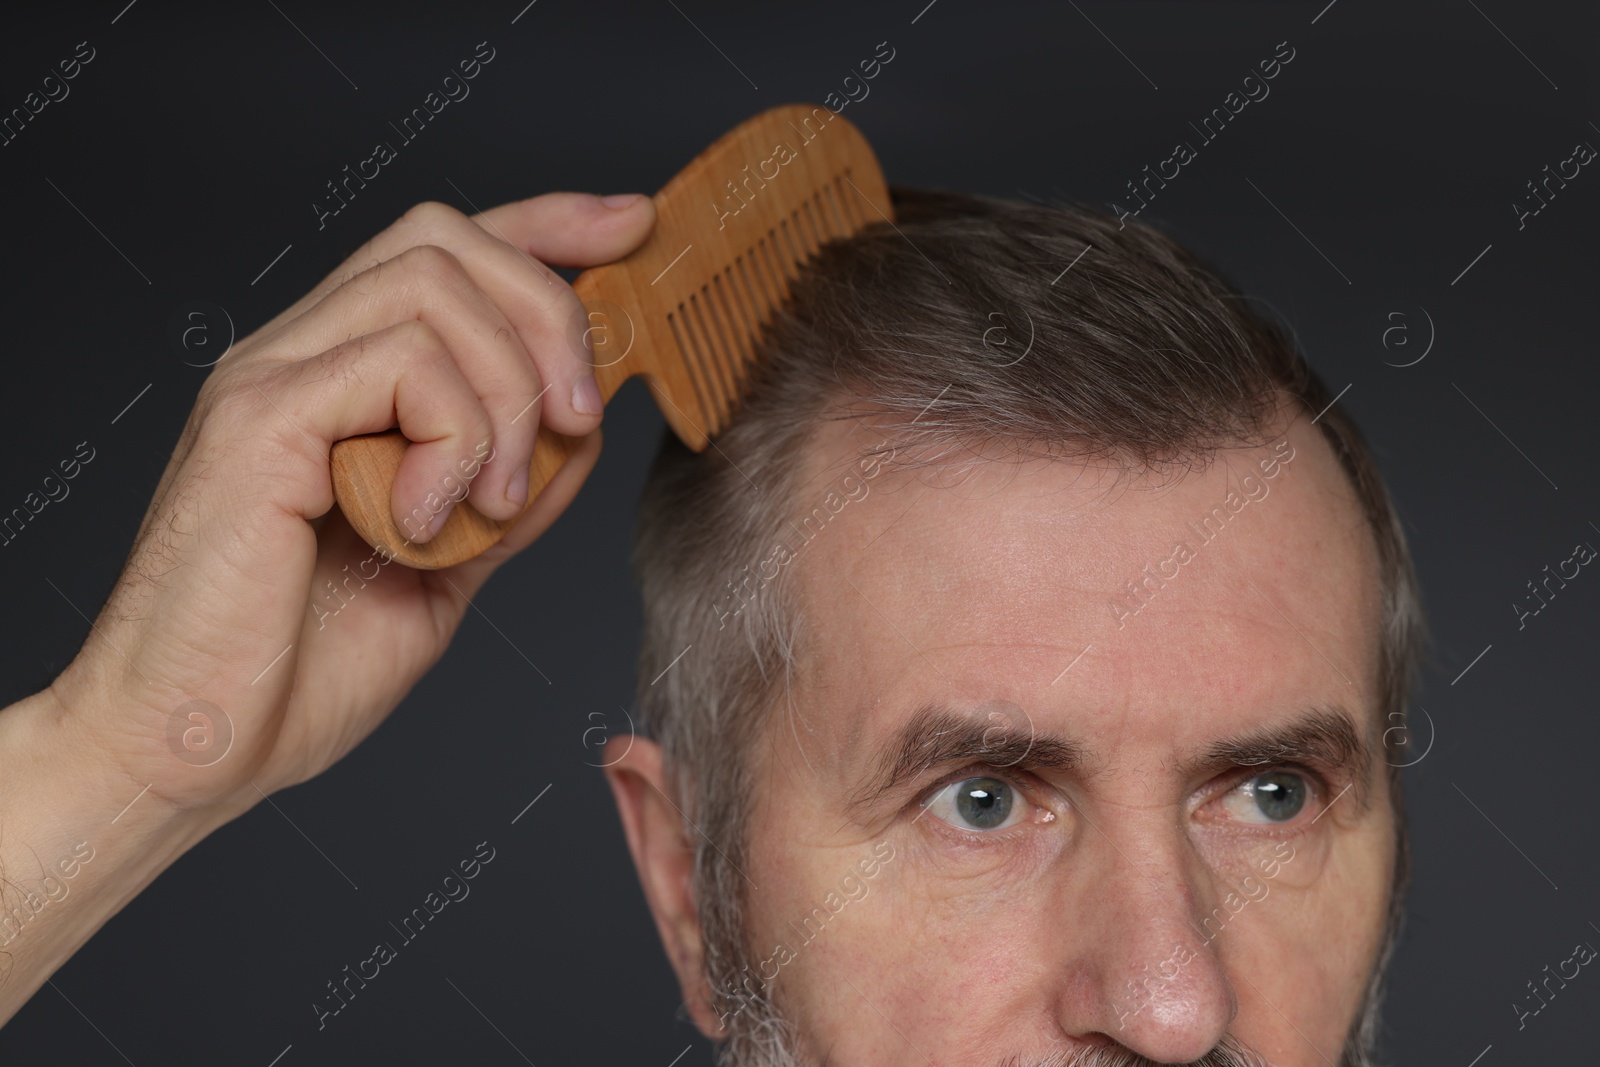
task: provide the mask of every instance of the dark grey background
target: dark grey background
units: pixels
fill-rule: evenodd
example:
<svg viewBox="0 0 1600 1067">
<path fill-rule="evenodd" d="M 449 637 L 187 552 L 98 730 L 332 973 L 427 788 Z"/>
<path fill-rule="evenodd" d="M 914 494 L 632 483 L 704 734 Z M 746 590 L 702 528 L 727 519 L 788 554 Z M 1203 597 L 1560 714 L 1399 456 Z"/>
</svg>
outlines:
<svg viewBox="0 0 1600 1067">
<path fill-rule="evenodd" d="M 85 438 L 98 456 L 0 557 L 8 636 L 0 696 L 9 702 L 46 684 L 73 656 L 88 628 L 63 595 L 91 614 L 107 595 L 204 372 L 168 340 L 169 322 L 194 299 L 224 308 L 241 336 L 305 292 L 364 240 L 420 199 L 487 206 L 553 189 L 652 192 L 727 127 L 778 102 L 820 101 L 885 39 L 898 53 L 846 115 L 868 134 L 892 182 L 1015 196 L 1109 202 L 1285 39 L 1296 59 L 1145 211 L 1281 313 L 1376 445 L 1417 554 L 1437 642 L 1419 699 L 1436 731 L 1431 752 L 1408 774 L 1418 873 L 1388 1011 L 1393 1055 L 1410 1064 L 1518 1064 L 1591 1050 L 1600 979 L 1585 973 L 1518 1033 L 1512 1003 L 1581 939 L 1600 946 L 1592 697 L 1600 581 L 1587 570 L 1520 632 L 1512 605 L 1543 567 L 1600 538 L 1595 451 L 1595 239 L 1600 176 L 1589 166 L 1519 232 L 1511 202 L 1583 139 L 1600 146 L 1592 74 L 1595 23 L 1575 5 L 1478 0 L 1419 3 L 970 3 L 572 3 L 464 5 L 257 3 L 199 6 L 117 1 L 8 14 L 0 49 L 0 111 L 10 110 L 82 39 L 99 54 L 0 156 L 6 219 L 5 510 Z M 7 1062 L 259 1064 L 383 1063 L 624 1063 L 652 1067 L 709 1063 L 708 1047 L 684 1021 L 585 729 L 620 729 L 633 685 L 638 608 L 625 564 L 633 505 L 662 423 L 641 390 L 630 386 L 607 412 L 605 456 L 569 514 L 485 589 L 449 654 L 372 739 L 321 779 L 278 795 L 186 855 L 110 924 L 0 1034 Z M 344 964 L 353 963 L 482 839 L 498 850 L 471 890 L 320 1033 L 310 1006 Z M 498 50 L 464 101 L 450 106 L 320 233 L 310 204 L 482 40 Z"/>
</svg>

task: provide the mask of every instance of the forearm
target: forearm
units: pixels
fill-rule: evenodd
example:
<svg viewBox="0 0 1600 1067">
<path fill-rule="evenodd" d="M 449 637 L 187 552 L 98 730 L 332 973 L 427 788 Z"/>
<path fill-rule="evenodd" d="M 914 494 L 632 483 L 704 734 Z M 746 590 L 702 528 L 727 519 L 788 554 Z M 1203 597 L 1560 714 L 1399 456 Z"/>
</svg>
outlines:
<svg viewBox="0 0 1600 1067">
<path fill-rule="evenodd" d="M 174 860 L 219 824 L 219 818 L 180 812 L 161 798 L 145 794 L 118 769 L 49 690 L 0 710 L 0 955 L 0 1023 L 10 1018 L 79 947 Z"/>
</svg>

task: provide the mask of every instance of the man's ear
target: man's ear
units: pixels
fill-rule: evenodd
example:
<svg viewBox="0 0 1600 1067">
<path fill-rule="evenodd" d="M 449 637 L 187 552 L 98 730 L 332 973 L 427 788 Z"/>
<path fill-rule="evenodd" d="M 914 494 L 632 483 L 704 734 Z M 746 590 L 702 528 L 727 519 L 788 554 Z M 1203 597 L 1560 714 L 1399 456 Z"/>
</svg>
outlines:
<svg viewBox="0 0 1600 1067">
<path fill-rule="evenodd" d="M 694 850 L 685 833 L 685 819 L 668 795 L 659 745 L 636 735 L 617 735 L 606 739 L 604 770 L 618 807 L 627 842 L 660 937 L 679 981 L 686 1006 L 695 1025 L 707 1037 L 715 1041 L 721 1034 L 704 973 L 704 953 L 692 886 Z"/>
</svg>

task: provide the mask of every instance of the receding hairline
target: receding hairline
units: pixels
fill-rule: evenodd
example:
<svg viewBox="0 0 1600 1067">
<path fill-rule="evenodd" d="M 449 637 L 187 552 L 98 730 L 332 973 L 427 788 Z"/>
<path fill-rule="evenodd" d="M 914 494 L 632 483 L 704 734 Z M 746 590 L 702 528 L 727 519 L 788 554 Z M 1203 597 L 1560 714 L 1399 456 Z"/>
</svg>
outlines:
<svg viewBox="0 0 1600 1067">
<path fill-rule="evenodd" d="M 1255 730 L 1243 730 L 1219 740 L 1206 753 L 1195 757 L 1196 765 L 1206 760 L 1221 764 L 1224 752 L 1243 753 L 1275 742 L 1287 750 L 1306 751 L 1316 747 L 1324 754 L 1320 762 L 1353 770 L 1356 799 L 1364 804 L 1370 785 L 1370 769 L 1377 724 L 1383 721 L 1380 706 L 1383 701 L 1381 688 L 1374 691 L 1372 707 L 1361 706 L 1354 714 L 1335 701 L 1308 704 L 1294 717 L 1293 726 L 1305 728 L 1291 736 L 1272 723 Z M 1327 470 L 1345 498 L 1338 505 L 1360 529 L 1367 544 L 1362 548 L 1360 580 L 1381 596 L 1383 576 L 1375 545 L 1377 535 L 1365 517 L 1356 491 L 1329 443 L 1319 434 L 1311 433 L 1306 444 L 1326 449 Z M 878 750 L 880 785 L 864 784 L 854 790 L 850 809 L 859 807 L 893 786 L 892 775 L 885 767 L 903 767 L 911 752 L 928 738 L 899 736 L 892 746 L 871 737 L 870 716 L 856 719 L 846 748 L 869 742 Z M 1046 747 L 1046 765 L 1062 767 L 1092 764 L 1095 754 L 1074 738 L 1054 734 Z M 814 492 L 818 481 L 828 485 L 851 466 L 852 459 L 875 452 L 873 447 L 836 449 L 830 461 L 810 466 L 811 477 L 801 483 Z M 762 710 L 764 743 L 768 745 L 782 737 L 780 712 L 793 712 L 793 696 L 785 686 Z M 918 718 L 935 711 L 945 717 L 934 725 L 940 728 L 965 727 L 959 710 L 950 703 L 935 700 L 924 705 L 905 722 L 906 728 L 918 726 Z M 1260 440 L 1236 442 L 1214 451 L 1213 456 L 1234 449 L 1252 451 L 1266 447 L 1266 443 L 1286 436 L 1294 425 L 1294 420 L 1267 425 Z M 801 639 L 790 648 L 799 674 L 805 671 L 810 627 L 796 627 Z M 782 598 L 777 606 L 804 619 L 805 609 L 799 598 Z M 920 499 L 920 494 L 904 507 L 890 507 L 885 515 L 893 525 Z M 893 467 L 879 478 L 910 477 L 917 467 Z M 983 463 L 1029 462 L 1036 456 L 1023 459 L 1003 456 L 978 460 Z M 880 427 L 863 432 L 861 441 L 882 440 Z M 818 434 L 810 436 L 807 452 L 822 451 Z M 1181 481 L 1191 473 L 1185 469 L 1173 481 Z M 1079 463 L 1078 458 L 1045 462 Z M 1151 488 L 1159 491 L 1169 486 L 1159 483 Z M 874 535 L 873 540 L 887 532 L 887 528 Z M 861 605 L 863 614 L 874 609 Z M 1103 464 L 1101 460 L 1089 460 L 1089 464 Z"/>
<path fill-rule="evenodd" d="M 816 422 L 794 444 L 800 452 L 787 493 L 796 508 L 805 503 L 808 488 L 851 469 L 864 460 L 881 460 L 885 471 L 895 473 L 989 463 L 1045 461 L 1076 464 L 1092 470 L 1113 471 L 1124 477 L 1157 476 L 1156 488 L 1207 468 L 1217 456 L 1228 452 L 1258 449 L 1283 436 L 1300 417 L 1313 415 L 1305 400 L 1281 387 L 1247 415 L 1248 432 L 1190 442 L 1164 455 L 1150 456 L 1095 443 L 1092 430 L 1079 434 L 1066 431 L 1047 439 L 1030 440 L 976 431 L 964 424 L 949 427 L 938 420 L 939 395 L 929 396 L 927 407 L 910 420 L 900 419 L 894 411 L 839 388 L 816 413 Z M 1343 483 L 1352 490 L 1352 501 L 1361 509 L 1347 472 L 1341 471 Z M 856 439 L 858 448 L 840 448 L 841 439 Z M 790 522 L 800 513 L 797 509 L 784 516 Z"/>
</svg>

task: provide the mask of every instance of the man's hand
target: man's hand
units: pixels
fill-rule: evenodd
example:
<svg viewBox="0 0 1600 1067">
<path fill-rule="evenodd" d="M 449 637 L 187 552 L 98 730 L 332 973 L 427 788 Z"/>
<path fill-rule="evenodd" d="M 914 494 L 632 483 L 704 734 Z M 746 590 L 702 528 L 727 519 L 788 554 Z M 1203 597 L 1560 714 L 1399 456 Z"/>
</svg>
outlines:
<svg viewBox="0 0 1600 1067">
<path fill-rule="evenodd" d="M 445 649 L 475 593 L 497 566 L 535 539 L 570 502 L 599 454 L 599 398 L 584 351 L 582 307 L 569 286 L 543 264 L 583 267 L 617 260 L 642 243 L 655 221 L 648 197 L 621 198 L 617 207 L 587 195 L 556 192 L 470 217 L 440 204 L 420 204 L 344 263 L 323 285 L 241 342 L 207 379 L 146 515 L 123 574 L 80 654 L 42 698 L 109 773 L 108 794 L 129 797 L 149 786 L 142 804 L 222 823 L 271 793 L 323 771 L 371 732 Z M 587 442 L 498 546 L 469 562 L 441 571 L 413 571 L 366 546 L 334 507 L 328 451 L 335 440 L 398 426 L 411 441 L 391 501 L 397 522 L 469 476 L 471 505 L 490 518 L 513 519 L 524 506 L 533 440 L 540 421 Z"/>
<path fill-rule="evenodd" d="M 370 733 L 445 650 L 472 597 L 496 567 L 536 538 L 570 502 L 599 455 L 599 395 L 584 355 L 587 317 L 571 289 L 540 261 L 577 267 L 613 262 L 641 244 L 655 222 L 651 200 L 558 193 L 504 206 L 471 219 L 440 204 L 422 204 L 371 241 L 320 287 L 237 345 L 207 379 L 145 517 L 121 577 L 77 657 L 48 689 L 0 711 L 0 1022 L 8 1018 L 103 924 L 184 851 L 267 795 L 321 772 Z M 471 505 L 491 518 L 513 519 L 522 511 L 534 438 L 540 420 L 585 442 L 499 544 L 469 562 L 441 571 L 413 571 L 366 546 L 335 508 L 328 453 L 335 440 L 399 426 L 410 440 L 391 505 L 402 526 L 418 506 L 460 491 L 468 473 Z"/>
<path fill-rule="evenodd" d="M 571 289 L 539 261 L 577 267 L 613 262 L 642 243 L 656 218 L 648 197 L 624 199 L 614 207 L 588 195 L 558 192 L 469 217 L 439 204 L 422 204 L 374 239 L 319 288 L 238 344 L 205 382 L 118 582 L 80 653 L 49 689 L 0 711 L 0 1021 L 10 1017 L 82 943 L 186 849 L 270 793 L 323 771 L 371 732 L 445 649 L 472 597 L 496 567 L 537 537 L 569 503 L 599 455 L 600 398 L 584 355 L 585 314 Z M 398 521 L 429 500 L 460 491 L 469 473 L 471 504 L 490 518 L 511 519 L 521 513 L 539 420 L 586 441 L 498 545 L 467 563 L 441 571 L 413 571 L 366 546 L 335 508 L 328 453 L 335 440 L 399 426 L 410 440 L 391 503 Z"/>
</svg>

